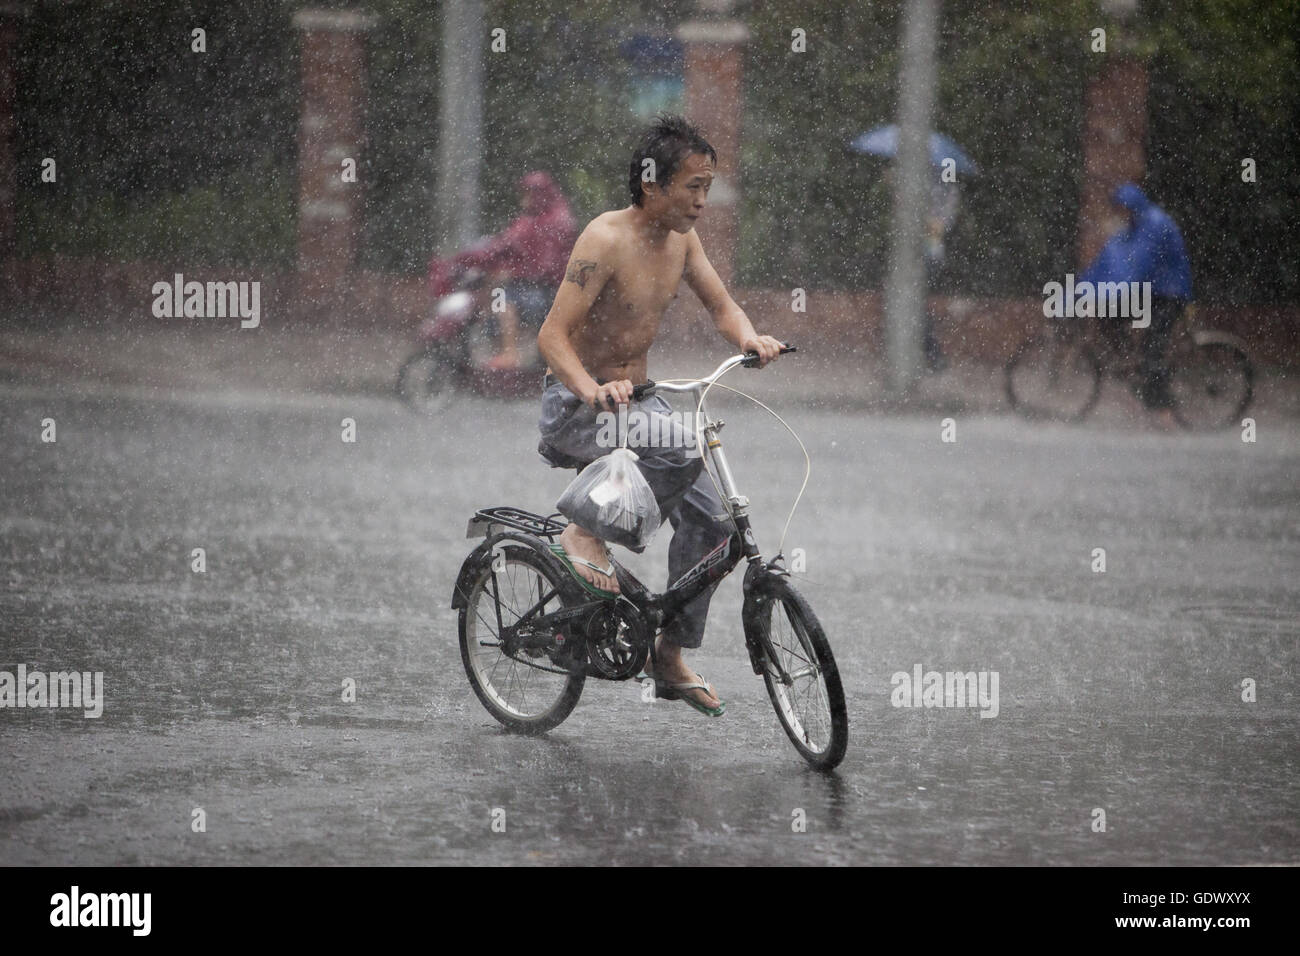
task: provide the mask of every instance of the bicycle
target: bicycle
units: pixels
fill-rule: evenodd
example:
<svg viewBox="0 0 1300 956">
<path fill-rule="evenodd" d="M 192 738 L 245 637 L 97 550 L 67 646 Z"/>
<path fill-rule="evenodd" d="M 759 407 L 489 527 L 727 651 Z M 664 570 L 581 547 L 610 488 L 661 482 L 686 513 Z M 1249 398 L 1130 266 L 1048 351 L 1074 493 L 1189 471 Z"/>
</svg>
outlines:
<svg viewBox="0 0 1300 956">
<path fill-rule="evenodd" d="M 1103 376 L 1109 374 L 1135 390 L 1142 383 L 1138 349 L 1127 340 L 1128 328 L 1117 325 L 1114 319 L 1048 320 L 1046 329 L 1023 340 L 1005 366 L 1005 394 L 1014 409 L 1027 417 L 1072 422 L 1082 421 L 1093 409 L 1099 399 Z M 1167 352 L 1174 419 L 1187 430 L 1223 428 L 1236 424 L 1253 400 L 1254 368 L 1242 339 L 1223 331 L 1194 329 L 1185 317 L 1174 324 Z"/>
<path fill-rule="evenodd" d="M 618 681 L 632 679 L 654 655 L 654 635 L 691 600 L 735 569 L 742 557 L 749 563 L 743 579 L 742 626 L 752 671 L 762 677 L 782 727 L 798 752 L 817 770 L 832 771 L 845 756 L 849 725 L 840 675 L 824 631 L 806 600 L 794 588 L 780 552 L 770 560 L 763 559 L 750 525 L 748 499 L 738 493 L 718 435 L 725 422 L 711 419 L 704 406 L 705 394 L 725 372 L 739 365 L 754 367 L 758 356 L 751 353 L 730 357 L 705 379 L 642 384 L 634 387 L 634 400 L 657 392 L 686 394 L 696 398 L 696 424 L 707 466 L 712 464 L 733 532 L 662 593 L 652 593 L 623 565 L 611 557 L 621 592 L 616 598 L 595 598 L 582 588 L 548 547 L 566 526 L 556 515 L 542 516 L 508 506 L 478 510 L 469 521 L 467 537 L 485 537 L 464 561 L 455 584 L 452 605 L 459 613 L 460 655 L 472 687 L 485 708 L 510 731 L 542 734 L 561 724 L 574 709 L 588 677 Z"/>
</svg>

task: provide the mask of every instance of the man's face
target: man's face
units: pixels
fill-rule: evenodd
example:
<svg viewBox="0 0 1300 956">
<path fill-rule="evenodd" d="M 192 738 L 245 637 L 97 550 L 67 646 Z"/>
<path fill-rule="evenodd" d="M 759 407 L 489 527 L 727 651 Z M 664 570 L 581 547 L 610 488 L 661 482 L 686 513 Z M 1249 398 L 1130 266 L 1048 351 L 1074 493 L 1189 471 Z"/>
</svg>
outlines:
<svg viewBox="0 0 1300 956">
<path fill-rule="evenodd" d="M 714 165 L 707 155 L 696 153 L 688 156 L 673 176 L 671 182 L 664 188 L 645 188 L 644 193 L 644 207 L 651 218 L 684 235 L 691 230 L 706 206 L 708 193 L 714 176 Z"/>
</svg>

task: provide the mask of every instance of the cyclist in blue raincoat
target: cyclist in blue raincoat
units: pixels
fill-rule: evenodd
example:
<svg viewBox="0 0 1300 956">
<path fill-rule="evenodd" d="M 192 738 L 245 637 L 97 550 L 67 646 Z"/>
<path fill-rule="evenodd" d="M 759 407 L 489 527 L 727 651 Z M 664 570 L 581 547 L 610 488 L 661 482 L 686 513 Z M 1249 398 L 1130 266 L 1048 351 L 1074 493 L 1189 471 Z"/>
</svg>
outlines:
<svg viewBox="0 0 1300 956">
<path fill-rule="evenodd" d="M 1079 279 L 1083 282 L 1151 282 L 1151 325 L 1144 331 L 1141 347 L 1141 379 L 1138 395 L 1149 410 L 1170 417 L 1173 400 L 1169 387 L 1170 373 L 1165 356 L 1173 326 L 1192 297 L 1191 267 L 1180 230 L 1172 218 L 1134 183 L 1126 182 L 1115 189 L 1110 201 L 1127 215 L 1128 225 L 1112 236 Z"/>
</svg>

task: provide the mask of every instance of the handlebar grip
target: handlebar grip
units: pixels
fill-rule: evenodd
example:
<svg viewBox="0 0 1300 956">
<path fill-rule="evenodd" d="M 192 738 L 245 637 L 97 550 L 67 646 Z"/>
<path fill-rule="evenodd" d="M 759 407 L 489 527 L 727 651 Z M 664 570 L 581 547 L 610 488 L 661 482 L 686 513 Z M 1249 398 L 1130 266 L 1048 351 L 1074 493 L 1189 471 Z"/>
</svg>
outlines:
<svg viewBox="0 0 1300 956">
<path fill-rule="evenodd" d="M 654 388 L 655 383 L 650 382 L 638 385 L 634 385 L 632 396 L 634 401 L 639 401 L 645 393 Z"/>
<path fill-rule="evenodd" d="M 750 368 L 755 367 L 758 357 L 756 352 L 751 351 L 744 353 L 746 357 L 740 364 L 745 367 Z M 792 353 L 797 351 L 797 347 L 783 343 L 779 353 L 782 354 Z"/>
</svg>

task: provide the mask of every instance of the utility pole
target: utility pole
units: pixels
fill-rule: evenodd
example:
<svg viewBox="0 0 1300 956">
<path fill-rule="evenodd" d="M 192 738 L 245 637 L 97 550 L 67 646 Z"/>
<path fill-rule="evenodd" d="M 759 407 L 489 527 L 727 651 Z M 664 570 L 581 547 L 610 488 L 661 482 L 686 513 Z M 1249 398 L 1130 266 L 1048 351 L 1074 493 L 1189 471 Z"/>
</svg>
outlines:
<svg viewBox="0 0 1300 956">
<path fill-rule="evenodd" d="M 920 373 L 922 362 L 922 322 L 927 294 L 923 260 L 923 243 L 930 179 L 929 137 L 936 82 L 936 47 L 940 0 L 909 0 L 904 6 L 900 62 L 899 141 L 895 160 L 893 222 L 890 268 L 886 283 L 885 330 L 890 392 L 899 397 L 909 392 Z"/>
<path fill-rule="evenodd" d="M 439 145 L 439 161 L 434 230 L 440 254 L 446 254 L 470 243 L 480 237 L 480 168 L 482 153 L 482 110 L 484 77 L 483 47 L 486 41 L 482 0 L 457 0 L 442 5 L 443 16 Z"/>
</svg>

